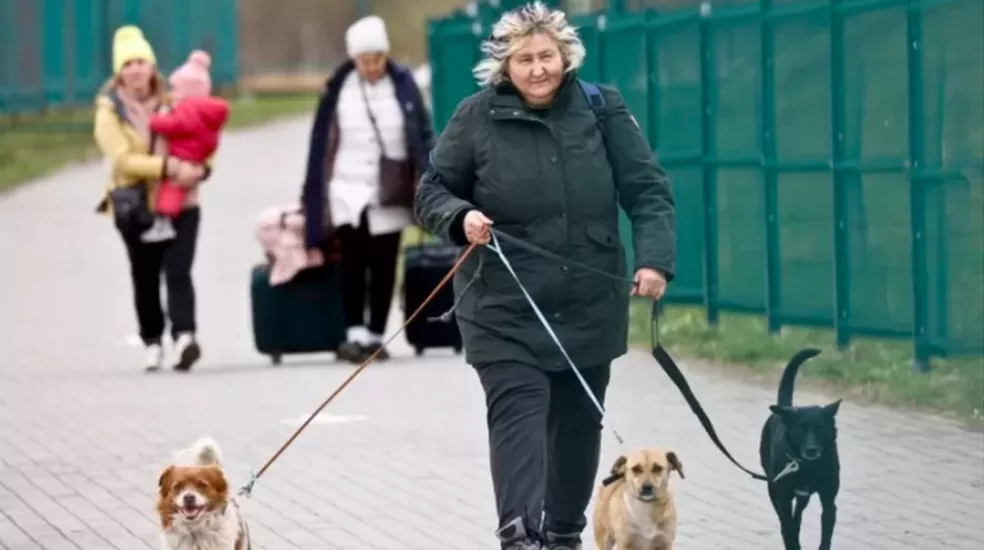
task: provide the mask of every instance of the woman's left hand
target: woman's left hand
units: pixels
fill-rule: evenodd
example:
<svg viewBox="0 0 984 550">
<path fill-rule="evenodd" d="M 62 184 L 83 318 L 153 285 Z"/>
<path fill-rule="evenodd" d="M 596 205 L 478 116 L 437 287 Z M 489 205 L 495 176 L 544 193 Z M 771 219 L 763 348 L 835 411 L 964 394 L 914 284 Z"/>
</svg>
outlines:
<svg viewBox="0 0 984 550">
<path fill-rule="evenodd" d="M 665 277 L 659 271 L 649 268 L 641 268 L 637 270 L 634 279 L 636 284 L 633 288 L 632 295 L 648 297 L 657 300 L 661 299 L 666 290 L 667 284 Z"/>
</svg>

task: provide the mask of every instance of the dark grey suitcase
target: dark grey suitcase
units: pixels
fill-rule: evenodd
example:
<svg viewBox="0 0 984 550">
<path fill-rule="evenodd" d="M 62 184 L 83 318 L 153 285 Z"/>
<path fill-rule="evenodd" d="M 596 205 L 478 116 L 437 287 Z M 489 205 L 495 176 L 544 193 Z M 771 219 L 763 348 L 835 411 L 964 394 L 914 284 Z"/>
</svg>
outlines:
<svg viewBox="0 0 984 550">
<path fill-rule="evenodd" d="M 453 266 L 462 249 L 458 246 L 436 242 L 425 242 L 421 241 L 416 244 L 406 246 L 404 252 L 403 293 L 403 308 L 405 317 L 410 316 L 421 304 Z M 452 284 L 448 282 L 418 316 L 406 327 L 406 338 L 419 357 L 428 348 L 452 348 L 457 354 L 462 351 L 462 339 L 453 315 L 448 322 L 433 320 L 452 308 L 455 300 Z"/>
</svg>

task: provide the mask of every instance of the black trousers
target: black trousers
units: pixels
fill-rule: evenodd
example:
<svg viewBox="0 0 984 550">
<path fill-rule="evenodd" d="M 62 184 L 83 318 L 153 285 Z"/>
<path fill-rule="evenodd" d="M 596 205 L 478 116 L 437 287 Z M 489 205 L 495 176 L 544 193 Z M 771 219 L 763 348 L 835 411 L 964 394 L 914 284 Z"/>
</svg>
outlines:
<svg viewBox="0 0 984 550">
<path fill-rule="evenodd" d="M 602 417 L 572 370 L 547 371 L 522 363 L 500 362 L 476 366 L 486 397 L 491 469 L 500 528 L 520 516 L 528 533 L 550 532 L 562 535 L 580 534 L 586 524 L 585 511 L 592 494 L 600 456 Z M 580 369 L 593 394 L 603 406 L 610 377 L 610 364 Z"/>
<path fill-rule="evenodd" d="M 165 316 L 161 301 L 161 275 L 163 271 L 167 294 L 167 314 L 170 320 L 172 337 L 176 337 L 178 333 L 196 331 L 196 312 L 195 293 L 191 273 L 196 250 L 201 215 L 198 206 L 182 211 L 178 217 L 172 221 L 176 234 L 175 238 L 168 241 L 147 243 L 141 241 L 137 237 L 123 236 L 129 258 L 134 300 L 139 326 L 140 335 L 145 345 L 160 343 L 165 329 Z"/>
<path fill-rule="evenodd" d="M 397 260 L 401 241 L 401 231 L 379 235 L 370 235 L 365 210 L 362 215 L 359 227 L 347 225 L 338 228 L 337 233 L 340 247 L 344 309 L 348 327 L 367 326 L 370 332 L 381 336 L 385 331 L 394 293 Z M 369 305 L 369 321 L 365 320 L 367 289 Z"/>
</svg>

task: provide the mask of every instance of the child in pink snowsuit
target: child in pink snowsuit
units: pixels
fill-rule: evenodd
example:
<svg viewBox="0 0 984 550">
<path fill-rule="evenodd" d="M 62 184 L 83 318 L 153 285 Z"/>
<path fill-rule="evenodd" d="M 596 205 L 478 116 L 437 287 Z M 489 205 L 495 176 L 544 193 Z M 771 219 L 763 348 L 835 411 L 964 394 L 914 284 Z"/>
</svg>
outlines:
<svg viewBox="0 0 984 550">
<path fill-rule="evenodd" d="M 169 155 L 184 161 L 203 164 L 209 159 L 218 147 L 220 133 L 228 119 L 230 105 L 225 100 L 210 96 L 212 82 L 209 75 L 210 57 L 205 51 L 196 50 L 191 53 L 186 63 L 174 71 L 168 80 L 172 88 L 173 107 L 169 113 L 151 116 L 150 129 L 168 139 Z M 155 209 L 160 214 L 175 218 L 179 214 L 184 204 L 188 189 L 174 182 L 165 180 L 159 185 Z"/>
</svg>

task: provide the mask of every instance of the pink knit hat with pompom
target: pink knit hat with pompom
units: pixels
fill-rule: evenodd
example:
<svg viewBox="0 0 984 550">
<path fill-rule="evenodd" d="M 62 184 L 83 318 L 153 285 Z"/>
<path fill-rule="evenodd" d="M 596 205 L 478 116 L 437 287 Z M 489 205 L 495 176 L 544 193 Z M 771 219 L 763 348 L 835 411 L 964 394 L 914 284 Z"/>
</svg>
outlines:
<svg viewBox="0 0 984 550">
<path fill-rule="evenodd" d="M 209 54 L 201 50 L 194 50 L 189 56 L 188 60 L 170 75 L 169 82 L 172 88 L 186 96 L 206 96 L 210 94 L 212 85 L 209 71 L 211 60 Z"/>
</svg>

